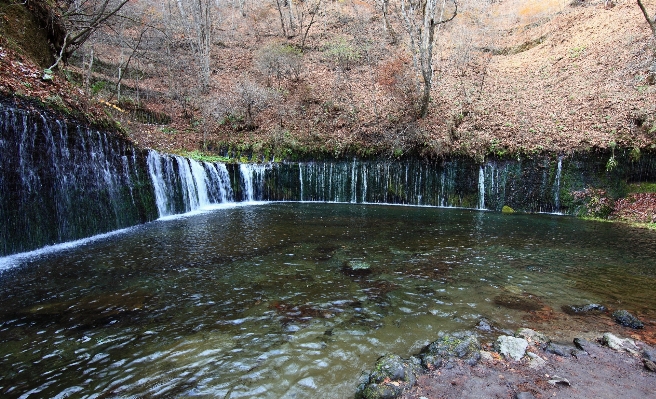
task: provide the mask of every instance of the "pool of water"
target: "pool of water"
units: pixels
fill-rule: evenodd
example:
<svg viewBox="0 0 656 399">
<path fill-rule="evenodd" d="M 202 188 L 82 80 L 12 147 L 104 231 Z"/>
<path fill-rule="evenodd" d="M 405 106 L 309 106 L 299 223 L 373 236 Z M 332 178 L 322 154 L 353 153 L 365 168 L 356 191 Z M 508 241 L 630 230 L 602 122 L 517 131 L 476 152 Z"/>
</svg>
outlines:
<svg viewBox="0 0 656 399">
<path fill-rule="evenodd" d="M 645 318 L 655 319 L 656 299 L 656 232 L 553 215 L 510 215 L 457 209 L 343 204 L 272 203 L 221 209 L 192 216 L 162 220 L 76 246 L 12 260 L 15 265 L 0 274 L 0 394 L 4 397 L 69 397 L 347 398 L 353 395 L 360 373 L 372 366 L 378 356 L 391 352 L 407 357 L 435 338 L 439 331 L 474 330 L 483 317 L 494 331 L 478 330 L 483 337 L 522 326 L 536 326 L 553 332 L 585 328 L 596 319 L 568 316 L 560 307 L 598 302 L 612 308 L 625 308 Z"/>
</svg>

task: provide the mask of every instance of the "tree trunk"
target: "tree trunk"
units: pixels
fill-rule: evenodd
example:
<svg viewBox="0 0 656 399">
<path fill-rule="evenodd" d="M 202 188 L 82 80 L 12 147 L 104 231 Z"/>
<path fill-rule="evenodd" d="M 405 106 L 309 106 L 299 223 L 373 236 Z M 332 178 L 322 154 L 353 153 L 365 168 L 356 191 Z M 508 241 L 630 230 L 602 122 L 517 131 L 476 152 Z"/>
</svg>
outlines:
<svg viewBox="0 0 656 399">
<path fill-rule="evenodd" d="M 652 32 L 652 34 L 655 41 L 656 39 L 656 14 L 652 19 L 649 15 L 648 12 L 645 7 L 641 0 L 637 0 L 638 5 L 640 8 Z"/>
<path fill-rule="evenodd" d="M 283 33 L 284 37 L 286 37 L 288 36 L 286 26 L 285 27 L 284 15 L 282 9 L 282 5 L 281 0 L 276 0 L 277 10 L 278 8 L 280 18 L 281 26 Z"/>
</svg>

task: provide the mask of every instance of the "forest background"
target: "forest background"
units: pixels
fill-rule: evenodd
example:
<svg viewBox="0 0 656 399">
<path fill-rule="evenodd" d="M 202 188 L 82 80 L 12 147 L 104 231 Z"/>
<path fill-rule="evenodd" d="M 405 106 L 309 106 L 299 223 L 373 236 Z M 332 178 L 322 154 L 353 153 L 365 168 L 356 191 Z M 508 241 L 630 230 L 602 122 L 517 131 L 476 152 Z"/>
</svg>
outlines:
<svg viewBox="0 0 656 399">
<path fill-rule="evenodd" d="M 328 156 L 392 157 L 418 156 L 432 159 L 461 154 L 477 158 L 585 151 L 622 147 L 636 152 L 656 149 L 655 32 L 645 17 L 656 11 L 653 0 L 643 1 L 645 16 L 636 1 L 530 0 L 310 0 L 89 0 L 29 1 L 0 0 L 1 91 L 13 95 L 37 97 L 50 106 L 115 118 L 131 141 L 157 150 L 208 158 L 227 155 L 243 160 Z"/>
</svg>

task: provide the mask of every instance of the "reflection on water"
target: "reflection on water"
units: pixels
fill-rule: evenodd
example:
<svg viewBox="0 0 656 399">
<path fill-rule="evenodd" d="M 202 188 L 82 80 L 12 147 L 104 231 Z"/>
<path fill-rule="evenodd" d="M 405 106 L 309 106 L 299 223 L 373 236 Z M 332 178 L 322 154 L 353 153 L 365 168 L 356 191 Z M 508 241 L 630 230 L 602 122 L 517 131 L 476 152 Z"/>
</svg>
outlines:
<svg viewBox="0 0 656 399">
<path fill-rule="evenodd" d="M 653 319 L 656 299 L 651 291 L 656 284 L 656 232 L 554 216 L 503 215 L 465 210 L 329 204 L 280 203 L 220 210 L 185 218 L 159 221 L 77 247 L 20 260 L 20 265 L 0 275 L 0 392 L 3 397 L 244 397 L 351 398 L 360 372 L 371 366 L 379 355 L 390 352 L 408 356 L 436 337 L 438 330 L 474 329 L 484 317 L 497 330 L 537 324 L 542 328 L 580 328 L 581 319 L 574 319 L 560 310 L 563 305 L 594 303 L 623 308 Z"/>
</svg>

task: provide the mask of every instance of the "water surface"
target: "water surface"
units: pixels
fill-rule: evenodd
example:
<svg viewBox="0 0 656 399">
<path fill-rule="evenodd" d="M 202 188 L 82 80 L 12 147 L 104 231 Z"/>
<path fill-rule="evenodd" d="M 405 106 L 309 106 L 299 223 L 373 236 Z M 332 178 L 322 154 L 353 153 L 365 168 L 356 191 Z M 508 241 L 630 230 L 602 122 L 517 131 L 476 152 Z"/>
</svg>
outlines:
<svg viewBox="0 0 656 399">
<path fill-rule="evenodd" d="M 3 397 L 180 397 L 351 398 L 361 372 L 372 366 L 378 356 L 391 352 L 407 357 L 435 338 L 438 332 L 475 328 L 484 317 L 497 331 L 538 324 L 542 328 L 584 328 L 585 318 L 573 318 L 560 311 L 563 305 L 599 303 L 654 318 L 656 275 L 656 232 L 550 215 L 507 215 L 469 210 L 414 207 L 335 204 L 275 203 L 222 209 L 182 218 L 161 220 L 76 246 L 25 258 L 11 258 L 16 265 L 0 275 L 0 391 Z"/>
</svg>

